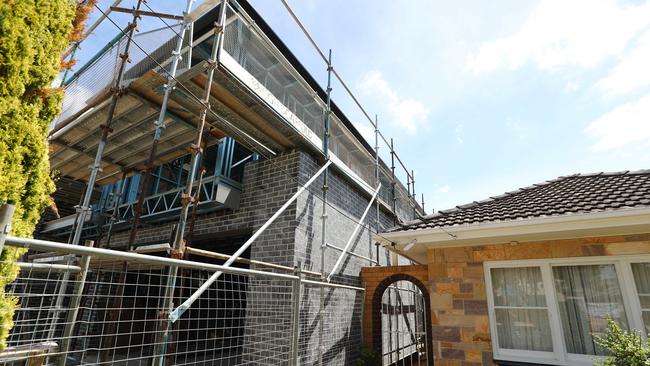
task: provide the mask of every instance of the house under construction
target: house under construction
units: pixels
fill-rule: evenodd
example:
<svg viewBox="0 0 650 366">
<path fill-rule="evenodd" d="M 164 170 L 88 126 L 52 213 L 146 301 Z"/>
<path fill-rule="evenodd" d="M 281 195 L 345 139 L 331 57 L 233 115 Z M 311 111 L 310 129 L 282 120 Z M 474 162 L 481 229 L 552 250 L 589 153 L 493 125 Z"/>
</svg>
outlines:
<svg viewBox="0 0 650 366">
<path fill-rule="evenodd" d="M 60 176 L 55 197 L 60 217 L 43 219 L 36 234 L 37 238 L 80 246 L 75 253 L 87 259 L 81 291 L 72 275 L 59 276 L 48 285 L 54 269 L 80 264 L 45 247 L 27 255 L 32 271 L 47 265 L 50 271 L 38 277 L 43 283 L 24 277 L 24 293 L 42 292 L 52 303 L 49 314 L 21 314 L 9 343 L 18 354 L 26 339 L 40 339 L 46 348 L 50 338 L 62 337 L 66 350 L 81 350 L 59 358 L 59 364 L 162 364 L 163 355 L 169 364 L 285 364 L 283 353 L 300 348 L 300 364 L 349 364 L 359 356 L 363 294 L 331 292 L 360 287 L 359 271 L 364 266 L 384 265 L 396 261 L 370 237 L 400 222 L 416 218 L 424 213 L 416 198 L 415 179 L 394 150 L 392 140 L 386 138 L 343 83 L 331 63 L 331 56 L 318 49 L 329 84 L 320 86 L 249 3 L 243 0 L 188 2 L 186 14 L 159 14 L 141 0 L 134 9 L 103 9 L 106 23 L 116 11 L 129 12 L 133 17 L 101 51 L 66 80 L 63 110 L 50 131 L 51 167 Z M 352 98 L 375 128 L 375 147 L 368 143 L 333 101 L 336 93 Z M 276 276 L 284 272 L 314 282 L 313 287 L 298 289 L 299 305 L 291 304 L 292 287 L 238 271 L 257 270 Z M 397 351 L 410 348 L 409 355 L 418 354 L 418 315 L 398 321 L 410 343 L 400 345 L 400 336 L 388 336 Z M 170 26 L 139 33 L 136 25 L 142 16 L 156 17 Z M 299 339 L 285 340 L 288 330 L 293 305 L 300 320 Z M 76 328 L 55 324 L 67 315 L 58 311 L 77 302 L 80 309 L 66 324 L 80 322 Z M 417 296 L 397 299 L 416 310 L 425 305 Z M 42 329 L 29 328 L 33 317 L 49 320 Z M 380 144 L 391 161 L 379 159 Z M 386 306 L 388 316 L 399 316 L 390 304 Z M 330 291 L 315 282 L 339 285 Z M 172 325 L 165 325 L 161 318 L 180 320 Z M 185 269 L 177 259 L 195 262 Z M 26 299 L 21 305 L 27 309 L 34 300 Z M 233 266 L 232 273 L 214 270 Z M 344 87 L 333 91 L 334 80 Z"/>
</svg>

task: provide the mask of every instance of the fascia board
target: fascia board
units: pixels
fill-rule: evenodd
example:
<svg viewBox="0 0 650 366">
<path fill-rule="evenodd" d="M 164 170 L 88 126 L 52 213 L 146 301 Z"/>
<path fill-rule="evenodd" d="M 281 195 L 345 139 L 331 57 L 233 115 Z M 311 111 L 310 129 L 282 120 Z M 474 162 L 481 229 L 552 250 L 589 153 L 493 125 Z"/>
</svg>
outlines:
<svg viewBox="0 0 650 366">
<path fill-rule="evenodd" d="M 401 244 L 416 239 L 420 243 L 446 243 L 452 245 L 458 245 L 479 239 L 500 238 L 510 238 L 514 240 L 518 237 L 523 237 L 536 234 L 565 233 L 577 233 L 581 231 L 596 229 L 608 229 L 645 226 L 650 227 L 650 208 L 632 208 L 612 211 L 537 218 L 467 225 L 383 233 L 373 239 L 384 244 L 396 243 Z"/>
</svg>

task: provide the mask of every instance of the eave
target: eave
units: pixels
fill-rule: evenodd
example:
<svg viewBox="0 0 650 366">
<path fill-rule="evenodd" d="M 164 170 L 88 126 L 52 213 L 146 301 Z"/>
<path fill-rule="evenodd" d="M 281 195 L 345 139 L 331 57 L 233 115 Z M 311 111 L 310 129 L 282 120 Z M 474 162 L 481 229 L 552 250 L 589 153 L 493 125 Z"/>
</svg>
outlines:
<svg viewBox="0 0 650 366">
<path fill-rule="evenodd" d="M 650 208 L 642 207 L 600 212 L 536 218 L 453 226 L 401 231 L 384 233 L 374 236 L 375 240 L 390 250 L 412 259 L 420 263 L 427 263 L 427 249 L 496 244 L 503 243 L 569 239 L 591 237 L 638 234 L 650 232 Z"/>
</svg>

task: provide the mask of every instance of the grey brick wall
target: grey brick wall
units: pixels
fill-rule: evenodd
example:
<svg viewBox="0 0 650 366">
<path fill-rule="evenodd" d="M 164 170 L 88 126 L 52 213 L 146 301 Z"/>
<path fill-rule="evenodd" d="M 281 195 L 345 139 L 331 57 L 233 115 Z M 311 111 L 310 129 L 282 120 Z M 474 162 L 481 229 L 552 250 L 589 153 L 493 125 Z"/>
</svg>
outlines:
<svg viewBox="0 0 650 366">
<path fill-rule="evenodd" d="M 324 294 L 325 311 L 323 329 L 324 363 L 328 365 L 348 365 L 354 362 L 361 347 L 361 308 L 363 300 L 363 293 L 359 291 L 327 288 Z M 368 204 L 371 196 L 354 185 L 341 174 L 331 168 L 328 180 L 328 201 L 326 227 L 326 242 L 343 249 Z M 295 264 L 301 263 L 304 268 L 321 272 L 322 200 L 322 177 L 319 177 L 312 189 L 301 196 L 297 201 L 297 223 L 295 241 Z M 318 359 L 318 347 L 320 334 L 318 314 L 320 303 L 320 288 L 306 287 L 301 300 L 301 333 L 302 351 L 300 356 L 301 364 L 314 364 Z M 376 205 L 373 205 L 364 221 L 364 225 L 353 239 L 350 251 L 366 257 L 376 258 L 376 250 L 369 228 L 375 231 L 376 217 Z M 357 286 L 361 286 L 359 274 L 361 267 L 373 265 L 367 260 L 347 255 L 333 277 L 331 282 Z M 307 181 L 321 166 L 308 154 L 301 154 L 298 177 L 301 184 Z M 332 248 L 326 248 L 324 272 L 330 273 L 342 252 Z M 380 208 L 379 221 L 380 231 L 393 225 L 392 215 Z M 385 250 L 381 247 L 380 263 L 386 264 Z"/>
<path fill-rule="evenodd" d="M 271 159 L 247 163 L 245 168 L 240 206 L 237 210 L 225 210 L 198 215 L 195 225 L 194 238 L 204 243 L 203 248 L 223 252 L 218 244 L 211 245 L 209 240 L 252 234 L 290 198 L 321 166 L 314 158 L 305 152 L 295 151 Z M 299 265 L 306 270 L 321 271 L 322 175 L 259 238 L 251 247 L 250 258 L 257 260 L 290 266 Z M 248 289 L 249 298 L 246 304 L 247 323 L 244 333 L 244 360 L 252 364 L 265 364 L 268 360 L 286 357 L 289 347 L 287 321 L 291 315 L 290 286 L 269 286 L 263 281 L 251 278 Z M 361 328 L 363 293 L 358 291 L 325 289 L 324 294 L 325 302 L 324 345 L 323 352 L 326 365 L 343 365 L 353 363 L 361 347 Z M 329 173 L 326 241 L 343 249 L 371 197 L 332 167 Z M 313 364 L 318 356 L 318 312 L 321 292 L 319 288 L 306 286 L 301 297 L 301 364 Z M 360 255 L 374 258 L 377 252 L 368 228 L 375 229 L 376 206 L 373 205 L 351 247 L 351 251 Z M 359 272 L 362 267 L 372 265 L 368 260 L 347 255 L 331 282 L 360 286 Z M 149 224 L 139 230 L 136 239 L 136 244 L 168 243 L 176 219 L 161 223 Z M 331 271 L 341 252 L 332 248 L 326 248 L 324 272 Z M 390 213 L 382 207 L 379 213 L 379 230 L 393 226 L 393 219 Z M 111 247 L 125 247 L 129 230 L 114 233 Z M 380 264 L 387 264 L 388 255 L 382 247 Z M 263 316 L 270 304 L 274 306 L 274 316 Z"/>
</svg>

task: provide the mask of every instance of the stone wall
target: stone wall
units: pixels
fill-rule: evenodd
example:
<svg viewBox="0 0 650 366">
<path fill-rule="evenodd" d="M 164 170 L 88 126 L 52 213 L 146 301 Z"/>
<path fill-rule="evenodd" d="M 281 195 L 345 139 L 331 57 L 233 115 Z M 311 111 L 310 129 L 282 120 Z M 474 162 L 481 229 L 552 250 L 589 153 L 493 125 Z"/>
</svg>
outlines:
<svg viewBox="0 0 650 366">
<path fill-rule="evenodd" d="M 374 316 L 380 311 L 373 308 L 373 298 L 377 291 L 383 291 L 383 283 L 406 276 L 426 284 L 430 300 L 431 338 L 431 346 L 436 366 L 485 366 L 494 365 L 492 349 L 483 263 L 492 261 L 623 255 L 650 254 L 650 233 L 642 235 L 600 237 L 564 240 L 527 242 L 432 249 L 428 251 L 428 265 L 372 268 L 364 268 L 361 273 L 366 293 L 364 324 L 364 341 L 367 347 L 378 347 L 375 343 L 377 329 Z"/>
<path fill-rule="evenodd" d="M 483 263 L 489 261 L 599 256 L 630 254 L 650 254 L 650 234 L 644 235 L 603 237 L 478 246 L 440 249 L 433 249 L 428 252 L 428 275 L 431 298 L 433 345 L 437 366 L 487 366 L 493 364 L 491 338 L 489 325 Z"/>
</svg>

